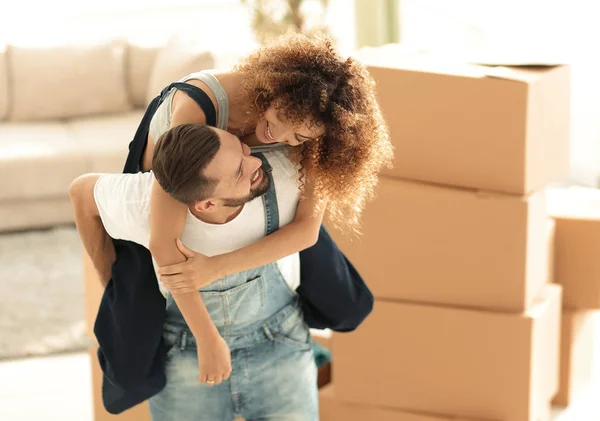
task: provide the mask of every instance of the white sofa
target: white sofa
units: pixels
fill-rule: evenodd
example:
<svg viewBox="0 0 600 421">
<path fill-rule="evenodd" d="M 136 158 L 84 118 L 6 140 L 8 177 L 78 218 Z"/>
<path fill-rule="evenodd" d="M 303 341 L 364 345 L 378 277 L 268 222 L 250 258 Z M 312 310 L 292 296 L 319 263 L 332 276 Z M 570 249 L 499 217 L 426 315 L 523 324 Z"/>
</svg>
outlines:
<svg viewBox="0 0 600 421">
<path fill-rule="evenodd" d="M 119 39 L 83 45 L 68 45 L 39 48 L 11 46 L 0 47 L 0 231 L 47 227 L 73 221 L 67 190 L 71 181 L 80 174 L 88 172 L 122 172 L 128 146 L 142 117 L 146 105 L 167 84 L 191 72 L 208 68 L 229 66 L 251 47 L 216 54 L 190 40 L 175 36 L 165 46 L 143 47 Z"/>
</svg>

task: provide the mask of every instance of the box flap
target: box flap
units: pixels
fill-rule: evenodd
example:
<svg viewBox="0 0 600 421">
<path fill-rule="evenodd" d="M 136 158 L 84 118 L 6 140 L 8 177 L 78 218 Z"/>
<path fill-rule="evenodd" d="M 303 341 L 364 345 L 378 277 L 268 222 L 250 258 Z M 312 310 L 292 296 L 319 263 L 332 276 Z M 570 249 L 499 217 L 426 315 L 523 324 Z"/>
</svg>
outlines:
<svg viewBox="0 0 600 421">
<path fill-rule="evenodd" d="M 490 66 L 522 67 L 529 68 L 546 68 L 555 67 L 568 64 L 569 60 L 553 52 L 535 51 L 510 51 L 492 50 L 483 52 L 469 52 L 465 57 L 465 61 L 475 64 Z"/>
<path fill-rule="evenodd" d="M 560 57 L 554 53 L 547 53 L 543 51 L 508 50 L 490 49 L 480 50 L 449 51 L 442 53 L 431 53 L 447 60 L 458 61 L 482 67 L 486 76 L 501 79 L 511 80 L 523 82 L 532 82 L 536 80 L 540 77 L 540 73 L 563 65 L 567 63 L 564 57 Z"/>
<path fill-rule="evenodd" d="M 520 49 L 514 48 L 498 48 L 482 50 L 473 50 L 465 53 L 465 61 L 471 63 L 489 67 L 489 76 L 518 81 L 529 82 L 536 80 L 542 72 L 568 64 L 569 60 L 563 55 L 558 54 L 556 48 L 550 49 Z"/>
<path fill-rule="evenodd" d="M 489 77 L 528 83 L 537 80 L 542 72 L 565 64 L 569 61 L 551 52 L 537 51 L 501 50 L 497 49 L 489 50 L 453 50 L 436 51 L 413 47 L 401 44 L 388 44 L 380 47 L 366 47 L 359 50 L 353 55 L 367 66 L 418 71 L 468 77 L 479 78 Z"/>
<path fill-rule="evenodd" d="M 427 52 L 422 52 L 418 54 L 376 54 L 360 61 L 368 67 L 385 68 L 428 73 L 477 78 L 482 78 L 487 76 L 487 67 L 472 64 L 454 60 L 447 60 Z"/>
</svg>

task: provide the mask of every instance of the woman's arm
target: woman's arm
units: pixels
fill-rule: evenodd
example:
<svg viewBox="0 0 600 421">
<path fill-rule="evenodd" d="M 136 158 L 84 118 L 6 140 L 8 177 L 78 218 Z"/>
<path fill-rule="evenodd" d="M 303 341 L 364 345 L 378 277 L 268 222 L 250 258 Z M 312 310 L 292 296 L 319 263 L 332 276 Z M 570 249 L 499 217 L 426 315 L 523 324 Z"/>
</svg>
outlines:
<svg viewBox="0 0 600 421">
<path fill-rule="evenodd" d="M 150 205 L 150 238 L 149 249 L 159 266 L 183 262 L 187 258 L 177 249 L 176 240 L 180 238 L 183 233 L 186 218 L 187 206 L 177 201 L 164 191 L 158 182 L 153 182 Z M 184 92 L 178 91 L 174 94 L 173 103 L 173 109 L 171 119 L 171 128 L 183 124 L 193 123 L 198 124 L 206 122 L 203 112 L 195 101 L 190 98 Z"/>
<path fill-rule="evenodd" d="M 181 237 L 184 229 L 186 219 L 187 209 L 186 205 L 177 201 L 164 191 L 158 182 L 155 179 L 152 184 L 150 204 L 150 235 L 149 248 L 158 265 L 172 264 L 182 262 L 186 260 L 185 256 L 180 252 L 176 246 L 176 240 Z"/>
<path fill-rule="evenodd" d="M 232 252 L 210 257 L 199 254 L 195 254 L 184 263 L 159 268 L 159 274 L 163 283 L 171 290 L 178 291 L 194 290 L 198 285 L 202 285 L 227 275 L 247 270 L 270 263 L 310 247 L 317 241 L 326 205 L 317 203 L 312 185 L 307 185 L 305 198 L 300 201 L 293 221 L 275 232 L 250 245 Z"/>
<path fill-rule="evenodd" d="M 183 292 L 170 291 L 188 326 L 196 339 L 199 364 L 199 381 L 204 382 L 212 379 L 216 385 L 229 377 L 231 371 L 230 350 L 216 328 L 208 313 L 201 296 L 196 289 Z M 149 248 L 158 265 L 172 264 L 186 261 L 186 256 L 177 248 L 177 242 L 183 233 L 187 214 L 187 206 L 177 201 L 162 189 L 159 183 L 155 181 L 152 186 L 150 205 L 150 237 Z M 202 111 L 196 103 L 183 92 L 176 92 L 173 104 L 173 112 L 171 120 L 171 128 L 186 123 L 205 123 L 205 117 Z"/>
<path fill-rule="evenodd" d="M 318 241 L 319 230 L 324 215 L 325 205 L 321 204 L 316 212 L 317 203 L 311 190 L 304 199 L 299 202 L 295 217 L 292 222 L 260 240 L 255 243 L 238 250 L 213 257 L 215 266 L 219 277 L 247 270 L 270 263 L 313 246 Z"/>
</svg>

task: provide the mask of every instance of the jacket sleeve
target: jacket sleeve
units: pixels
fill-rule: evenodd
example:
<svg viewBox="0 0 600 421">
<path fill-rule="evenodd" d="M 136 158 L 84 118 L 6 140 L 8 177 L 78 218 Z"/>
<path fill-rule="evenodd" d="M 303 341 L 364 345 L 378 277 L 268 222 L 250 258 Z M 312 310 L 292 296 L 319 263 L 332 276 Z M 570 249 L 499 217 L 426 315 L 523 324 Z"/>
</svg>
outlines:
<svg viewBox="0 0 600 421">
<path fill-rule="evenodd" d="M 347 332 L 355 330 L 366 318 L 372 311 L 374 300 L 372 293 L 358 272 L 337 246 L 325 228 L 321 226 L 318 240 L 316 244 L 300 253 L 301 280 L 298 292 L 305 319 L 310 327 L 320 329 L 328 328 L 340 332 Z"/>
</svg>

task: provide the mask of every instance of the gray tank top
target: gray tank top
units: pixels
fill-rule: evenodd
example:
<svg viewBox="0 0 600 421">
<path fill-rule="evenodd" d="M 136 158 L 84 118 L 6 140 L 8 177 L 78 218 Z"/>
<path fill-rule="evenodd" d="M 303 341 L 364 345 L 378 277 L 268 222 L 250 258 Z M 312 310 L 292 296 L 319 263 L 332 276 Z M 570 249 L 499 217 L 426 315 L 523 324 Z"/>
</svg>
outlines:
<svg viewBox="0 0 600 421">
<path fill-rule="evenodd" d="M 217 128 L 227 130 L 229 115 L 229 103 L 227 94 L 218 80 L 213 74 L 205 70 L 199 72 L 193 73 L 179 80 L 179 82 L 186 82 L 192 79 L 199 80 L 206 84 L 216 98 L 217 104 Z M 167 94 L 166 98 L 157 109 L 150 123 L 149 132 L 155 142 L 171 127 L 172 107 L 172 101 L 177 88 L 172 88 Z"/>
<path fill-rule="evenodd" d="M 186 82 L 192 79 L 200 80 L 207 85 L 217 100 L 217 128 L 227 131 L 229 115 L 229 100 L 226 92 L 216 77 L 208 70 L 202 71 L 193 73 L 179 80 L 179 82 Z M 167 94 L 166 98 L 157 109 L 150 123 L 149 132 L 155 143 L 171 127 L 172 107 L 172 100 L 177 88 L 172 88 Z M 291 148 L 287 145 L 282 143 L 276 143 L 274 144 L 255 146 L 251 147 L 252 152 L 267 152 L 275 150 Z"/>
</svg>

